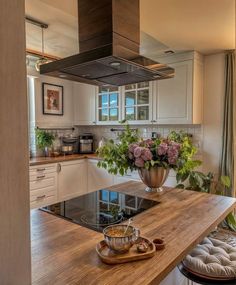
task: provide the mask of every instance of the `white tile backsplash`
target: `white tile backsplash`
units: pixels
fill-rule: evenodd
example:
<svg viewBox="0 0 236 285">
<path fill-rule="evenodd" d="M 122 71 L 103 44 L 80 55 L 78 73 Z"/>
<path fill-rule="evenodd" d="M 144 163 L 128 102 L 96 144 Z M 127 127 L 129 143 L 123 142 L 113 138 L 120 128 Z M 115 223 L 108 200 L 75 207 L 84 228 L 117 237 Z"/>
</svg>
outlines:
<svg viewBox="0 0 236 285">
<path fill-rule="evenodd" d="M 172 130 L 176 131 L 180 131 L 183 130 L 183 131 L 193 135 L 193 141 L 196 146 L 200 146 L 199 152 L 201 152 L 201 149 L 203 137 L 202 126 L 200 125 L 167 125 L 163 126 L 149 125 L 137 125 L 131 127 L 135 128 L 139 128 L 138 129 L 142 137 L 147 138 L 151 138 L 152 131 L 153 132 L 155 132 L 162 136 L 166 137 Z M 98 145 L 98 143 L 101 139 L 103 137 L 107 139 L 116 139 L 118 132 L 113 132 L 112 133 L 111 128 L 122 128 L 122 126 L 114 126 L 110 125 L 112 126 L 77 126 L 78 133 L 80 134 L 84 132 L 89 132 L 94 134 L 95 146 L 96 148 Z"/>
</svg>

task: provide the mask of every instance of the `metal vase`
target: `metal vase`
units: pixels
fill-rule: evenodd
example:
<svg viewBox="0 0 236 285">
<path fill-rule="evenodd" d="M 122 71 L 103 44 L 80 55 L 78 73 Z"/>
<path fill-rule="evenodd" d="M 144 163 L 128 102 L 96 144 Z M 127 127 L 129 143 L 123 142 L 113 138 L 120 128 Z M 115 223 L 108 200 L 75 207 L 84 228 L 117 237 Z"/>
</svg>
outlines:
<svg viewBox="0 0 236 285">
<path fill-rule="evenodd" d="M 168 176 L 169 172 L 169 168 L 159 167 L 153 167 L 148 170 L 144 168 L 139 169 L 138 172 L 140 177 L 142 181 L 147 187 L 145 190 L 145 191 L 150 192 L 162 192 L 163 190 L 162 186 L 165 182 Z"/>
</svg>

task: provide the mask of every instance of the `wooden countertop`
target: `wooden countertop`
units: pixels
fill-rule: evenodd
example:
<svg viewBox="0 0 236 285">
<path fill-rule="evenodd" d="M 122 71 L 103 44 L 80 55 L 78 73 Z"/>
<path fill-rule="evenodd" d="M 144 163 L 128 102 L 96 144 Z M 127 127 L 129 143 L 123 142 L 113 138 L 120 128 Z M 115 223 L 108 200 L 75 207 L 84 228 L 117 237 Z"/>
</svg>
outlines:
<svg viewBox="0 0 236 285">
<path fill-rule="evenodd" d="M 134 226 L 140 228 L 142 235 L 152 239 L 159 237 L 164 237 L 166 242 L 166 249 L 156 252 L 155 256 L 151 259 L 118 265 L 107 265 L 102 263 L 96 254 L 95 247 L 98 242 L 103 238 L 103 234 L 88 229 L 41 211 L 37 210 L 32 211 L 32 271 L 33 285 L 44 285 L 48 284 L 59 285 L 116 285 L 120 284 L 125 285 L 145 285 L 149 284 L 156 285 L 183 259 L 188 252 L 215 228 L 236 205 L 236 199 L 179 189 L 169 188 L 165 188 L 165 192 L 161 195 L 144 192 L 145 186 L 140 182 L 129 181 L 109 188 L 116 191 L 123 192 L 159 201 L 160 204 L 134 217 Z"/>
<path fill-rule="evenodd" d="M 66 161 L 81 159 L 87 159 L 85 158 L 94 159 L 99 159 L 97 155 L 95 154 L 73 154 L 71 155 L 61 155 L 57 157 L 35 157 L 30 159 L 30 166 L 34 166 L 51 163 L 56 163 Z"/>
</svg>

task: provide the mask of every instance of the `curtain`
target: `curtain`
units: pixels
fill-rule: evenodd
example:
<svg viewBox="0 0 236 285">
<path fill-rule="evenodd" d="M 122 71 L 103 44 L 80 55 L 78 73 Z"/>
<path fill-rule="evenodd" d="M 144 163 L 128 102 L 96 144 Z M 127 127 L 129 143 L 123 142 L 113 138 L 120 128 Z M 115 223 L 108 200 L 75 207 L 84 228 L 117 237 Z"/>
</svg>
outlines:
<svg viewBox="0 0 236 285">
<path fill-rule="evenodd" d="M 223 132 L 222 150 L 220 168 L 220 175 L 229 177 L 231 181 L 231 185 L 230 189 L 227 189 L 225 194 L 229 196 L 235 196 L 234 187 L 234 138 L 233 140 L 234 134 L 234 104 L 234 95 L 235 73 L 235 56 L 234 51 L 228 51 L 225 56 L 225 85 L 224 108 Z"/>
</svg>

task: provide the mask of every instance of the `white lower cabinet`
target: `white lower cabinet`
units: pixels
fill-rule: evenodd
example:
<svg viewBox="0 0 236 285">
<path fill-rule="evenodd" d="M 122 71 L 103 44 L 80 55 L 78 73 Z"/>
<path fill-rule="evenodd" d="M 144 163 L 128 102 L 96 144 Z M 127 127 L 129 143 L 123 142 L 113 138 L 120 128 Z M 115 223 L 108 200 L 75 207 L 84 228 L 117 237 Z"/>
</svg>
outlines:
<svg viewBox="0 0 236 285">
<path fill-rule="evenodd" d="M 45 165 L 35 166 L 30 167 L 30 204 L 31 208 L 38 208 L 83 195 L 87 193 L 110 187 L 110 186 L 130 181 L 140 181 L 138 171 L 129 172 L 123 176 L 109 174 L 104 168 L 98 168 L 97 164 L 98 160 L 94 159 L 79 159 L 58 163 L 53 163 Z M 176 186 L 175 171 L 170 171 L 169 177 L 164 185 L 167 186 L 172 187 Z"/>
<path fill-rule="evenodd" d="M 58 198 L 57 187 L 57 173 L 56 164 L 47 164 L 49 165 L 34 166 L 30 167 L 30 206 L 33 210 L 33 208 L 37 208 L 55 203 L 56 203 Z"/>
<path fill-rule="evenodd" d="M 59 201 L 62 201 L 82 195 L 87 193 L 87 161 L 85 160 L 72 160 L 74 161 L 70 161 L 59 163 L 58 164 L 58 195 Z"/>
<path fill-rule="evenodd" d="M 113 185 L 113 175 L 109 174 L 105 169 L 97 167 L 97 160 L 88 160 L 88 192 L 91 192 L 108 187 Z"/>
</svg>

